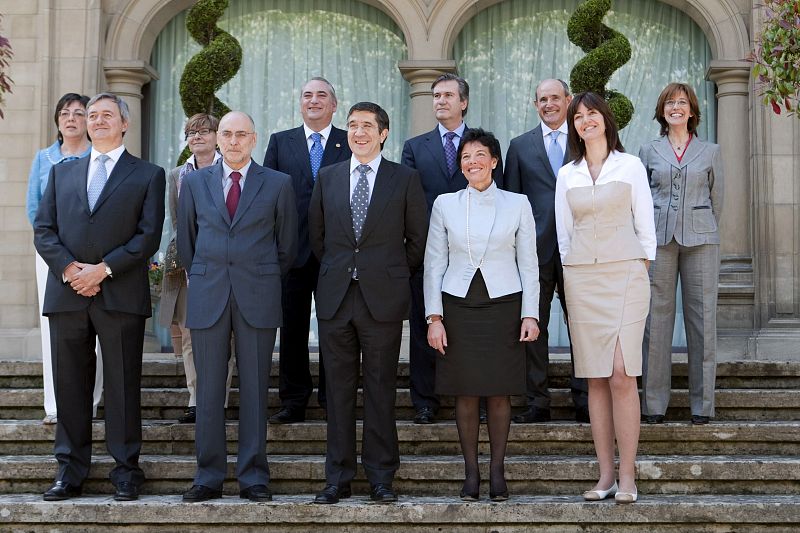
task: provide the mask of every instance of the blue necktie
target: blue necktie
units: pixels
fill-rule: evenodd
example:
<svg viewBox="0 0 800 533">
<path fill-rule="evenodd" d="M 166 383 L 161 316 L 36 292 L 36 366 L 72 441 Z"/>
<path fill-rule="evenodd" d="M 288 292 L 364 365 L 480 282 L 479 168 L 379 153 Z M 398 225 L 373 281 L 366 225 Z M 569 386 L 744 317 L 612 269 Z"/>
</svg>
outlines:
<svg viewBox="0 0 800 533">
<path fill-rule="evenodd" d="M 563 163 L 564 154 L 558 142 L 559 131 L 555 130 L 550 133 L 551 143 L 548 152 L 548 158 L 554 174 L 557 177 L 559 169 L 560 169 Z"/>
<path fill-rule="evenodd" d="M 92 212 L 108 178 L 107 171 L 105 164 L 110 158 L 107 154 L 101 154 L 96 158 L 97 166 L 89 184 L 87 192 L 89 208 Z"/>
<path fill-rule="evenodd" d="M 443 136 L 445 137 L 444 150 L 446 158 L 446 162 L 450 177 L 456 172 L 456 161 L 457 151 L 453 140 L 457 134 L 453 132 L 448 132 Z"/>
<path fill-rule="evenodd" d="M 321 133 L 315 132 L 310 135 L 313 142 L 310 151 L 310 161 L 313 179 L 316 180 L 317 175 L 320 168 L 323 155 L 323 148 L 321 142 Z"/>
<path fill-rule="evenodd" d="M 367 173 L 370 169 L 369 165 L 362 164 L 357 167 L 359 174 L 359 178 L 353 191 L 351 199 L 351 210 L 354 233 L 356 242 L 360 240 L 363 227 L 367 213 L 369 202 L 369 183 L 367 177 Z"/>
</svg>

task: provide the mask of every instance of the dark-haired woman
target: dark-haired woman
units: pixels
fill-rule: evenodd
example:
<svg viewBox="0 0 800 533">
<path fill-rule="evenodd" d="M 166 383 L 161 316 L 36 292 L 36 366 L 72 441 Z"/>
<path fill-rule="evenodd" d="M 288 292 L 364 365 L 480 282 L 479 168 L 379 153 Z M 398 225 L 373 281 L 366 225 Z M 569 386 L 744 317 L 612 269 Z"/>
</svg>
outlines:
<svg viewBox="0 0 800 533">
<path fill-rule="evenodd" d="M 67 93 L 61 97 L 57 103 L 53 119 L 58 129 L 57 139 L 52 145 L 37 152 L 33 160 L 29 174 L 26 206 L 29 222 L 33 225 L 40 201 L 47 185 L 51 168 L 57 164 L 88 156 L 91 150 L 91 145 L 87 134 L 86 107 L 89 97 L 74 93 Z M 47 317 L 41 316 L 48 271 L 47 265 L 37 252 L 36 257 L 36 276 L 40 317 L 40 325 L 43 367 L 44 397 L 45 416 L 42 423 L 48 425 L 57 423 L 57 412 L 55 398 L 50 344 L 49 321 Z M 97 357 L 93 404 L 95 414 L 102 395 L 103 384 L 102 361 L 99 343 L 96 345 Z"/>
<path fill-rule="evenodd" d="M 656 244 L 653 220 L 653 206 L 645 170 L 639 159 L 624 152 L 611 111 L 603 98 L 593 93 L 580 93 L 573 98 L 567 113 L 569 150 L 575 159 L 560 169 L 556 185 L 555 206 L 558 240 L 564 271 L 565 286 L 576 377 L 588 378 L 591 428 L 601 475 L 594 488 L 582 494 L 586 500 L 600 500 L 613 496 L 618 503 L 636 502 L 635 465 L 639 434 L 640 414 L 637 380 L 642 368 L 642 341 L 650 300 L 648 261 L 655 257 Z M 619 452 L 619 484 L 615 475 L 615 439 Z"/>
<path fill-rule="evenodd" d="M 456 396 L 456 420 L 465 467 L 465 480 L 460 496 L 465 502 L 479 499 L 480 476 L 478 462 L 479 399 L 486 396 L 491 457 L 490 464 L 490 500 L 506 501 L 508 493 L 504 472 L 504 461 L 510 421 L 510 394 L 524 394 L 526 388 L 525 353 L 523 342 L 531 342 L 538 337 L 538 308 L 539 290 L 535 224 L 531 208 L 526 196 L 497 189 L 491 174 L 500 159 L 500 144 L 492 134 L 479 128 L 466 131 L 459 145 L 457 159 L 468 182 L 466 190 L 439 196 L 433 205 L 424 263 L 424 291 L 429 345 L 442 354 L 436 364 L 435 393 Z"/>
<path fill-rule="evenodd" d="M 694 90 L 685 83 L 670 83 L 659 96 L 653 117 L 661 125 L 660 138 L 641 146 L 639 155 L 647 170 L 654 204 L 657 241 L 658 246 L 655 260 L 650 270 L 652 301 L 644 347 L 645 362 L 642 383 L 642 409 L 644 422 L 654 424 L 663 423 L 670 396 L 672 363 L 671 356 L 676 304 L 676 283 L 680 276 L 688 350 L 688 381 L 692 424 L 707 424 L 714 415 L 714 396 L 716 369 L 716 315 L 718 288 L 720 238 L 718 228 L 723 202 L 723 171 L 719 145 L 699 140 L 696 132 L 700 119 L 700 109 Z"/>
</svg>

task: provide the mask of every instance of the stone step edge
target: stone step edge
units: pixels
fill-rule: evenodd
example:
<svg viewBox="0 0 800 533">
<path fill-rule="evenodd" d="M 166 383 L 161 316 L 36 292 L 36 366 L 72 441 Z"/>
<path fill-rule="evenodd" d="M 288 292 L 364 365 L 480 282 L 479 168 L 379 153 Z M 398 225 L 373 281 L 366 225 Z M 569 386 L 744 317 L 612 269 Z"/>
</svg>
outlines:
<svg viewBox="0 0 800 533">
<path fill-rule="evenodd" d="M 198 504 L 183 503 L 179 496 L 143 496 L 135 502 L 116 502 L 109 496 L 86 496 L 64 502 L 43 502 L 39 494 L 0 495 L 0 524 L 107 524 L 111 527 L 124 524 L 200 524 L 228 526 L 239 524 L 263 524 L 264 528 L 293 524 L 323 524 L 327 526 L 353 524 L 384 524 L 398 527 L 410 523 L 437 524 L 531 524 L 665 524 L 758 524 L 791 525 L 800 522 L 800 500 L 794 495 L 753 496 L 749 495 L 641 495 L 637 504 L 619 505 L 612 502 L 585 502 L 577 496 L 551 496 L 513 495 L 509 501 L 501 503 L 478 502 L 464 503 L 453 497 L 405 497 L 401 494 L 398 504 L 384 505 L 369 504 L 365 496 L 357 495 L 336 505 L 313 505 L 313 494 L 278 496 L 271 503 L 252 503 L 233 496 Z"/>
</svg>

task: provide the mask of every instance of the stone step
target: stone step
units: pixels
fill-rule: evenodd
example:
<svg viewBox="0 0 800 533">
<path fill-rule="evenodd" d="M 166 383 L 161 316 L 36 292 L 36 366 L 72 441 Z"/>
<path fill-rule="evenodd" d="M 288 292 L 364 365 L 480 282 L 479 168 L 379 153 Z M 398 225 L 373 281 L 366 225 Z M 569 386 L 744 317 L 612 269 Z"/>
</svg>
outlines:
<svg viewBox="0 0 800 533">
<path fill-rule="evenodd" d="M 726 455 L 706 456 L 673 455 L 669 456 L 639 455 L 637 463 L 637 485 L 644 494 L 800 494 L 800 458 L 793 456 Z M 595 456 L 546 456 L 512 455 L 506 458 L 505 469 L 510 492 L 517 494 L 545 495 L 552 494 L 579 494 L 593 485 L 598 474 Z M 395 487 L 400 493 L 418 495 L 456 495 L 461 488 L 464 470 L 462 457 L 456 455 L 436 456 L 406 456 L 401 456 L 401 464 L 395 479 Z M 270 455 L 269 460 L 273 489 L 279 494 L 313 493 L 324 485 L 325 456 L 319 455 Z M 46 488 L 55 476 L 57 465 L 52 456 L 36 455 L 0 456 L 0 493 L 38 493 Z M 142 490 L 148 494 L 178 494 L 190 487 L 196 468 L 194 455 L 142 455 L 140 464 L 148 480 Z M 108 476 L 114 462 L 108 455 L 96 456 L 84 489 L 89 493 L 106 493 L 110 491 Z M 236 495 L 237 488 L 234 479 L 236 456 L 228 456 L 228 466 L 226 491 Z M 360 467 L 353 489 L 365 492 L 368 487 Z M 488 481 L 488 456 L 481 457 L 481 476 Z"/>
<path fill-rule="evenodd" d="M 0 529 L 7 531 L 43 532 L 90 532 L 129 531 L 198 533 L 207 531 L 266 532 L 295 533 L 313 531 L 352 533 L 414 533 L 443 532 L 474 533 L 501 532 L 506 533 L 584 531 L 627 532 L 633 531 L 722 533 L 736 531 L 781 533 L 796 532 L 800 517 L 800 503 L 795 496 L 766 495 L 708 495 L 694 496 L 641 494 L 639 502 L 629 505 L 585 502 L 575 496 L 512 495 L 510 500 L 501 504 L 486 502 L 464 503 L 451 496 L 430 497 L 401 495 L 400 502 L 392 505 L 370 505 L 366 497 L 358 494 L 338 504 L 328 506 L 311 504 L 312 493 L 277 497 L 270 503 L 251 503 L 232 496 L 200 504 L 185 504 L 176 496 L 144 496 L 137 502 L 115 502 L 108 496 L 86 496 L 65 502 L 43 502 L 40 494 L 0 495 Z"/>
<path fill-rule="evenodd" d="M 800 361 L 733 361 L 718 363 L 716 389 L 759 388 L 786 389 L 800 389 Z M 142 386 L 152 388 L 185 387 L 185 377 L 182 359 L 163 354 L 144 354 Z M 0 361 L 0 388 L 42 388 L 42 363 L 26 361 Z M 571 363 L 565 354 L 551 354 L 549 373 L 552 388 L 566 388 L 571 370 Z M 687 365 L 685 361 L 685 354 L 675 354 L 673 366 L 673 387 L 677 389 L 687 389 Z M 398 387 L 408 388 L 409 365 L 408 361 L 401 360 L 398 369 Z M 271 369 L 271 387 L 277 387 L 278 367 L 277 355 L 275 355 Z M 310 363 L 311 374 L 316 380 L 319 370 L 319 363 L 315 360 Z"/>
<path fill-rule="evenodd" d="M 722 389 L 716 391 L 716 420 L 800 420 L 800 390 L 780 389 Z M 141 397 L 143 419 L 176 419 L 184 410 L 188 402 L 188 393 L 185 389 L 163 388 L 144 388 Z M 0 418 L 21 420 L 41 418 L 43 414 L 43 389 L 0 389 Z M 670 408 L 666 416 L 670 420 L 686 420 L 690 419 L 688 391 L 683 389 L 674 389 L 672 393 Z M 551 389 L 553 416 L 557 419 L 567 419 L 573 416 L 570 391 L 565 389 Z M 398 389 L 396 395 L 397 420 L 413 419 L 414 411 L 408 389 Z M 439 419 L 454 419 L 454 401 L 452 397 L 442 397 Z M 322 419 L 323 413 L 313 394 L 306 415 L 308 419 Z M 230 394 L 228 416 L 233 418 L 237 417 L 238 389 L 232 389 Z M 281 405 L 277 390 L 269 389 L 269 407 L 276 411 Z M 516 408 L 524 408 L 527 400 L 521 396 L 514 396 L 511 405 Z M 361 417 L 362 394 L 360 389 L 357 400 L 357 416 Z"/>
<path fill-rule="evenodd" d="M 693 426 L 684 422 L 641 426 L 639 453 L 654 455 L 668 455 L 679 452 L 691 455 L 745 454 L 762 455 L 800 455 L 800 421 L 778 422 L 727 422 L 716 421 L 704 426 Z M 592 455 L 594 451 L 589 425 L 572 422 L 553 422 L 544 424 L 511 424 L 507 451 L 509 455 Z M 398 420 L 397 427 L 401 455 L 457 455 L 461 452 L 455 422 L 444 421 L 429 425 L 420 425 Z M 273 454 L 324 455 L 326 450 L 326 424 L 318 420 L 289 425 L 270 425 L 268 432 L 268 451 Z M 46 426 L 37 421 L 0 420 L 0 454 L 37 454 L 48 455 L 52 453 L 55 426 Z M 194 455 L 195 424 L 178 424 L 173 421 L 145 421 L 143 425 L 143 454 Z M 94 454 L 105 454 L 105 426 L 101 420 L 93 424 Z M 230 421 L 226 427 L 229 454 L 236 454 L 238 442 L 238 424 Z M 488 455 L 488 435 L 484 424 L 481 428 L 479 451 Z M 360 442 L 362 425 L 359 421 L 356 431 Z"/>
</svg>

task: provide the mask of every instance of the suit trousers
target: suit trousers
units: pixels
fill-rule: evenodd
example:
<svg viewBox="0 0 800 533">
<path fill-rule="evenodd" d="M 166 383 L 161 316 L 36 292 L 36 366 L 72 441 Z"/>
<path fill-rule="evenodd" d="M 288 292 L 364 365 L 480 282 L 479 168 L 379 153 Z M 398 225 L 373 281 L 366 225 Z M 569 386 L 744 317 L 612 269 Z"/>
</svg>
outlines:
<svg viewBox="0 0 800 533">
<path fill-rule="evenodd" d="M 533 342 L 525 343 L 527 368 L 527 402 L 529 406 L 544 409 L 550 409 L 551 398 L 549 388 L 549 336 L 548 329 L 550 318 L 552 301 L 557 290 L 564 318 L 568 317 L 564 287 L 563 269 L 558 251 L 556 251 L 547 263 L 539 264 L 539 281 L 540 287 L 539 310 L 539 337 Z M 570 379 L 570 385 L 573 403 L 576 408 L 588 408 L 588 385 L 585 379 L 575 377 L 573 364 Z M 570 340 L 570 353 L 572 359 L 572 345 Z"/>
<path fill-rule="evenodd" d="M 714 417 L 714 395 L 716 371 L 716 318 L 719 270 L 719 245 L 709 244 L 687 247 L 680 245 L 673 239 L 667 244 L 657 248 L 656 258 L 650 266 L 650 273 L 652 299 L 643 345 L 642 413 L 646 415 L 664 415 L 670 400 L 672 361 L 672 341 L 675 317 L 677 280 L 680 275 L 682 292 L 684 317 L 688 348 L 688 368 L 690 407 L 693 415 Z"/>
<path fill-rule="evenodd" d="M 290 269 L 283 282 L 283 325 L 280 330 L 279 363 L 279 395 L 283 408 L 305 411 L 314 386 L 309 366 L 309 334 L 312 296 L 316 291 L 317 280 L 319 275 L 319 262 L 312 254 L 303 266 Z M 326 395 L 324 366 L 320 357 L 319 366 L 319 377 L 317 398 L 320 406 L 326 407 Z"/>
<path fill-rule="evenodd" d="M 427 339 L 427 326 L 424 303 L 423 278 L 423 270 L 419 269 L 410 279 L 411 293 L 411 307 L 409 324 L 410 328 L 410 345 L 409 349 L 410 369 L 410 393 L 413 406 L 418 410 L 425 407 L 438 411 L 440 403 L 438 396 L 434 393 L 436 361 L 438 352 L 429 346 Z"/>
<path fill-rule="evenodd" d="M 198 465 L 194 483 L 216 489 L 221 488 L 227 471 L 225 415 L 226 377 L 230 355 L 231 335 L 234 335 L 239 381 L 239 436 L 236 474 L 241 490 L 257 484 L 268 485 L 270 479 L 266 453 L 267 421 L 267 404 L 270 369 L 277 328 L 254 328 L 244 319 L 231 292 L 228 302 L 218 321 L 209 328 L 191 329 L 197 373 L 196 449 Z"/>
<path fill-rule="evenodd" d="M 50 314 L 50 330 L 58 421 L 56 431 L 54 451 L 59 465 L 56 479 L 80 486 L 88 475 L 91 462 L 92 436 L 92 397 L 96 369 L 95 338 L 99 337 L 102 350 L 105 388 L 104 407 L 106 446 L 116 463 L 109 476 L 114 485 L 124 481 L 140 485 L 144 482 L 144 474 L 138 465 L 142 436 L 140 398 L 143 342 L 146 316 L 102 309 L 93 302 L 83 310 Z"/>
<path fill-rule="evenodd" d="M 40 320 L 40 328 L 42 351 L 44 395 L 44 407 L 46 415 L 57 416 L 56 401 L 54 389 L 54 385 L 50 339 L 49 317 L 41 316 L 42 311 L 49 268 L 40 255 L 36 252 L 36 275 Z M 103 370 L 101 350 L 99 340 L 97 340 L 95 349 L 96 353 L 96 369 L 93 393 L 93 416 L 97 415 L 97 409 L 102 397 L 103 387 Z"/>
<path fill-rule="evenodd" d="M 358 284 L 354 280 L 350 285 L 340 306 L 332 319 L 319 321 L 322 356 L 325 360 L 328 397 L 326 476 L 327 483 L 341 486 L 349 484 L 356 474 L 356 403 L 360 365 L 363 375 L 363 414 L 362 464 L 370 484 L 391 483 L 399 466 L 399 453 L 395 414 L 396 379 L 403 321 L 389 322 L 378 322 L 371 316 Z"/>
</svg>

